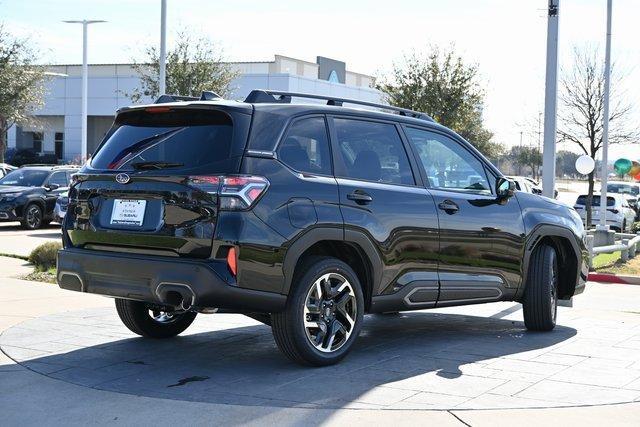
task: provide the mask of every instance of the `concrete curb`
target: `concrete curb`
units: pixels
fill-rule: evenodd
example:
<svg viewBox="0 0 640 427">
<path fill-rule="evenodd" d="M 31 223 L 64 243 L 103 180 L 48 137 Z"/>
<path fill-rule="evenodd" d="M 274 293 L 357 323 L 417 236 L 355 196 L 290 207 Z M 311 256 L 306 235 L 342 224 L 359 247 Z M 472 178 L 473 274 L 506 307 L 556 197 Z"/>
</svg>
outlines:
<svg viewBox="0 0 640 427">
<path fill-rule="evenodd" d="M 640 276 L 635 276 L 619 275 L 608 273 L 589 273 L 588 280 L 591 281 L 606 283 L 626 284 L 633 285 L 640 285 Z"/>
</svg>

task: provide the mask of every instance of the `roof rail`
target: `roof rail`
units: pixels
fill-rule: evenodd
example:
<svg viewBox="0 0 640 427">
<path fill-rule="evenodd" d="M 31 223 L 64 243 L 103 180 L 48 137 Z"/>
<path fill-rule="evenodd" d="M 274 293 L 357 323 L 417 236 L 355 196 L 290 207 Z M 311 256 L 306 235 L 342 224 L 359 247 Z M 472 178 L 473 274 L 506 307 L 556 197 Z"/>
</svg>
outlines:
<svg viewBox="0 0 640 427">
<path fill-rule="evenodd" d="M 164 94 L 158 97 L 154 103 L 157 104 L 168 103 L 182 101 L 195 101 L 199 100 L 206 101 L 210 101 L 218 99 L 222 99 L 222 97 L 216 93 L 212 91 L 203 91 L 200 97 L 186 96 L 176 95 Z"/>
<path fill-rule="evenodd" d="M 252 90 L 245 100 L 248 103 L 291 103 L 292 97 L 326 100 L 328 105 L 341 106 L 345 103 L 372 107 L 395 112 L 401 115 L 416 118 L 433 122 L 434 120 L 425 113 L 389 105 L 352 99 L 334 97 L 330 96 L 301 93 L 281 91 L 265 90 L 260 89 L 256 90 Z"/>
</svg>

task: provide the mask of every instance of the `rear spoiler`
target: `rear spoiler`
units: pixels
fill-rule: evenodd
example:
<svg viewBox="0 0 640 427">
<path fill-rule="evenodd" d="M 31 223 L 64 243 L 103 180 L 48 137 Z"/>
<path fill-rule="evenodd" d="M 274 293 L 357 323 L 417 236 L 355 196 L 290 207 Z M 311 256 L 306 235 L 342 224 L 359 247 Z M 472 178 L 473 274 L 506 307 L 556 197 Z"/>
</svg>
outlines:
<svg viewBox="0 0 640 427">
<path fill-rule="evenodd" d="M 164 94 L 158 97 L 154 103 L 157 104 L 169 103 L 181 101 L 209 101 L 222 99 L 223 98 L 214 92 L 210 91 L 203 91 L 200 97 L 196 97 L 175 95 Z"/>
</svg>

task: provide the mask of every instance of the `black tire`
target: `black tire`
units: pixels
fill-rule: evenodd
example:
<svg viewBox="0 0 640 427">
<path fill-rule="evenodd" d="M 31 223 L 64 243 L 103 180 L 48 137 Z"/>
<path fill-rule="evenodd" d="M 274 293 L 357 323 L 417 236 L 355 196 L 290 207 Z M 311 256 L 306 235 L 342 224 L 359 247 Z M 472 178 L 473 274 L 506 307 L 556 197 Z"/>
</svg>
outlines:
<svg viewBox="0 0 640 427">
<path fill-rule="evenodd" d="M 177 314 L 167 313 L 172 317 L 164 321 L 156 320 L 150 312 L 150 307 L 147 303 L 136 301 L 121 299 L 115 299 L 116 310 L 120 318 L 126 327 L 133 332 L 144 337 L 161 339 L 173 337 L 181 333 L 189 327 L 196 317 L 196 312 L 185 312 Z"/>
<path fill-rule="evenodd" d="M 23 212 L 23 217 L 21 221 L 22 228 L 29 230 L 34 230 L 38 229 L 43 226 L 44 217 L 42 209 L 37 203 L 29 203 L 25 208 Z"/>
<path fill-rule="evenodd" d="M 540 245 L 535 249 L 530 261 L 529 270 L 523 302 L 523 310 L 525 326 L 528 330 L 535 331 L 551 331 L 556 325 L 558 290 L 558 267 L 556 251 L 553 247 L 546 245 Z"/>
<path fill-rule="evenodd" d="M 332 257 L 310 257 L 297 270 L 301 272 L 294 278 L 285 311 L 272 314 L 272 329 L 275 340 L 281 351 L 294 362 L 304 365 L 321 366 L 335 364 L 346 356 L 359 334 L 363 322 L 364 300 L 361 285 L 356 274 L 346 263 Z M 307 301 L 318 288 L 315 284 L 324 277 L 330 278 L 318 283 L 328 284 L 328 289 L 319 284 L 327 298 L 313 298 L 317 305 L 308 305 Z M 323 323 L 325 329 L 305 327 L 306 320 L 312 320 L 319 325 Z M 349 329 L 346 325 L 350 323 L 343 313 L 346 312 L 353 323 Z M 311 307 L 314 311 L 305 315 L 305 310 Z M 311 335 L 311 330 L 315 330 L 317 335 Z M 328 347 L 323 351 L 316 346 L 324 347 Z M 319 341 L 313 345 L 312 339 Z M 341 292 L 337 292 L 340 288 L 344 288 Z"/>
</svg>

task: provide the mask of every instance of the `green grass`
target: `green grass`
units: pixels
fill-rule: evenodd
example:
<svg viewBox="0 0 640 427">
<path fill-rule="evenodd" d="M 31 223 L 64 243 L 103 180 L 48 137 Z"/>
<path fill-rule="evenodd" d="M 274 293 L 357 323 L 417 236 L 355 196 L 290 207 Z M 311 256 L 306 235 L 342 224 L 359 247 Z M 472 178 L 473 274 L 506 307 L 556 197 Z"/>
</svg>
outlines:
<svg viewBox="0 0 640 427">
<path fill-rule="evenodd" d="M 613 266 L 621 257 L 621 251 L 617 251 L 612 253 L 604 253 L 596 255 L 593 260 L 592 265 L 594 270 L 600 270 L 604 268 Z"/>
</svg>

